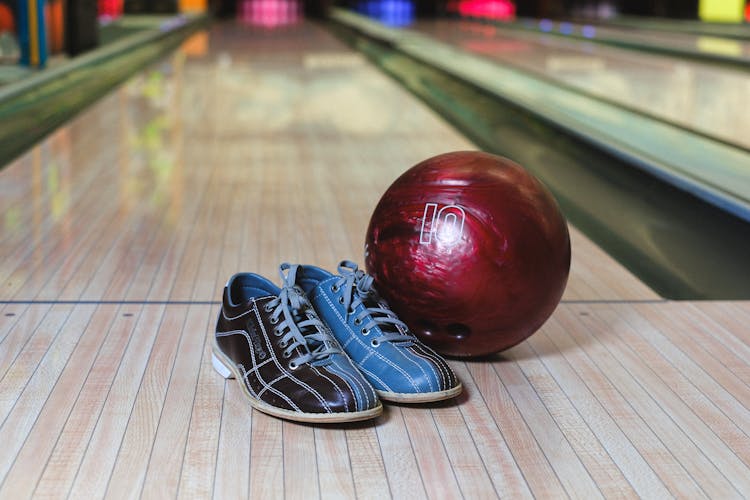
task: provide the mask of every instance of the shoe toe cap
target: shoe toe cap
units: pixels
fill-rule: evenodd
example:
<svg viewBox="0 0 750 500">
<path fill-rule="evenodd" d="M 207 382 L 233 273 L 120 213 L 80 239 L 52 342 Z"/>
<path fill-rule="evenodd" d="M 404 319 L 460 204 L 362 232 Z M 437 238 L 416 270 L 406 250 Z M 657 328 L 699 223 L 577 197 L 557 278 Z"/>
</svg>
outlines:
<svg viewBox="0 0 750 500">
<path fill-rule="evenodd" d="M 402 393 L 426 393 L 446 391 L 455 387 L 459 384 L 458 379 L 448 364 L 439 356 L 431 352 L 408 349 L 403 354 L 403 358 L 408 358 L 408 362 L 403 361 L 399 363 L 397 370 L 390 370 L 385 374 L 387 378 L 386 382 L 391 391 Z"/>
<path fill-rule="evenodd" d="M 365 379 L 358 369 L 353 366 L 347 359 L 341 359 L 327 366 L 323 375 L 329 381 L 333 388 L 332 394 L 337 395 L 328 401 L 328 406 L 331 411 L 365 411 L 375 408 L 380 404 L 375 391 L 371 384 Z"/>
</svg>

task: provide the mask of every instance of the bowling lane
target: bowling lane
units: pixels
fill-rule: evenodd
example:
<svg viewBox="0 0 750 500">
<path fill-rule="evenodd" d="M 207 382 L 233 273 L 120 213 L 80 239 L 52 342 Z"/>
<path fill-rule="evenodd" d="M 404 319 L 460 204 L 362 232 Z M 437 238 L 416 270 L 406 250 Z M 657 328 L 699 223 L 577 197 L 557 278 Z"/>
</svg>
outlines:
<svg viewBox="0 0 750 500">
<path fill-rule="evenodd" d="M 748 378 L 750 303 L 693 304 L 662 301 L 572 227 L 573 265 L 565 301 L 537 334 L 512 349 L 484 360 L 450 361 L 466 388 L 460 399 L 426 407 L 387 406 L 382 417 L 366 424 L 328 427 L 288 423 L 250 410 L 239 385 L 213 372 L 210 343 L 220 289 L 229 275 L 240 270 L 261 272 L 276 280 L 277 265 L 284 260 L 309 262 L 331 267 L 342 257 L 361 257 L 368 218 L 381 193 L 407 166 L 435 153 L 474 146 L 424 105 L 316 25 L 302 24 L 277 30 L 219 23 L 157 64 L 151 65 L 0 172 L 0 415 L 0 498 L 58 497 L 231 498 L 454 498 L 743 497 L 750 491 L 750 392 Z"/>
<path fill-rule="evenodd" d="M 175 55 L 141 73 L 0 172 L 4 221 L 0 250 L 5 257 L 0 264 L 3 299 L 30 300 L 217 300 L 218 283 L 240 268 L 275 276 L 279 261 L 317 262 L 329 268 L 344 257 L 360 260 L 369 216 L 384 189 L 406 168 L 436 153 L 475 147 L 430 111 L 362 59 L 313 26 L 305 24 L 277 32 L 227 26 L 190 41 Z M 652 292 L 581 235 L 573 231 L 575 263 L 566 297 L 573 299 L 617 299 L 655 297 Z M 612 269 L 606 276 L 596 271 L 597 267 Z"/>
<path fill-rule="evenodd" d="M 708 64 L 617 48 L 550 35 L 521 32 L 468 21 L 435 20 L 418 22 L 413 29 L 502 63 L 638 111 L 649 114 L 712 137 L 746 148 L 750 148 L 750 136 L 745 132 L 750 129 L 750 114 L 736 112 L 746 107 L 750 90 L 750 73 L 731 67 Z"/>
</svg>

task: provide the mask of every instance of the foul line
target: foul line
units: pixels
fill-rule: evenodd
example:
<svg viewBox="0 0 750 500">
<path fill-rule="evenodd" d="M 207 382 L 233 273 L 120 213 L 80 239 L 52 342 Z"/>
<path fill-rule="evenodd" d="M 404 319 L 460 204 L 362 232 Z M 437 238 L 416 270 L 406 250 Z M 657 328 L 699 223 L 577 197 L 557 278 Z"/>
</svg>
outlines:
<svg viewBox="0 0 750 500">
<path fill-rule="evenodd" d="M 221 301 L 214 301 L 206 300 L 202 301 L 178 300 L 0 300 L 0 305 L 111 305 L 221 305 Z M 564 300 L 559 303 L 564 304 L 573 305 L 580 304 L 657 304 L 670 302 L 668 299 L 594 299 L 588 300 L 582 299 L 580 300 Z"/>
<path fill-rule="evenodd" d="M 65 305 L 220 305 L 221 301 L 195 301 L 173 300 L 0 300 L 0 304 L 11 305 L 9 304 L 30 305 L 56 305 L 60 304 Z"/>
</svg>

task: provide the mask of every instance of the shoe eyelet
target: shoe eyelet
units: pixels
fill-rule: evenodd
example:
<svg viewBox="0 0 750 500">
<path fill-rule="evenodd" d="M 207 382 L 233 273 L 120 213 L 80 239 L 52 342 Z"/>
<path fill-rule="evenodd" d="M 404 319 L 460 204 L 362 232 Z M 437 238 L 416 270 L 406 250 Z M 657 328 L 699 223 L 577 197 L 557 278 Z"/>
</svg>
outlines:
<svg viewBox="0 0 750 500">
<path fill-rule="evenodd" d="M 286 348 L 288 345 L 288 341 L 283 341 L 279 343 L 279 346 L 282 348 Z"/>
<path fill-rule="evenodd" d="M 300 365 L 293 361 L 292 361 L 288 364 L 288 368 L 293 371 L 297 370 L 298 369 Z"/>
<path fill-rule="evenodd" d="M 340 297 L 339 298 L 339 303 L 343 305 L 344 303 L 344 297 L 342 296 Z"/>
<path fill-rule="evenodd" d="M 270 322 L 270 323 L 274 325 L 278 323 L 279 322 L 279 318 L 277 317 L 271 317 Z"/>
<path fill-rule="evenodd" d="M 358 326 L 362 323 L 362 320 L 358 318 L 357 317 L 354 321 L 354 324 Z"/>
<path fill-rule="evenodd" d="M 271 312 L 273 308 L 268 304 L 263 307 L 263 308 L 265 312 Z"/>
<path fill-rule="evenodd" d="M 282 331 L 279 327 L 275 327 L 277 328 L 274 328 L 274 335 L 278 337 L 279 336 L 281 336 L 283 332 Z"/>
<path fill-rule="evenodd" d="M 366 328 L 362 328 L 361 331 L 362 334 L 366 336 L 367 335 L 370 333 L 370 330 Z"/>
<path fill-rule="evenodd" d="M 339 287 L 335 285 L 332 285 L 330 289 L 331 289 L 331 292 L 336 293 L 339 291 Z"/>
<path fill-rule="evenodd" d="M 291 357 L 291 352 L 288 352 L 286 351 L 282 353 L 283 358 L 287 359 Z"/>
<path fill-rule="evenodd" d="M 377 347 L 381 344 L 380 343 L 377 339 L 373 339 L 371 342 L 371 346 L 373 347 Z"/>
</svg>

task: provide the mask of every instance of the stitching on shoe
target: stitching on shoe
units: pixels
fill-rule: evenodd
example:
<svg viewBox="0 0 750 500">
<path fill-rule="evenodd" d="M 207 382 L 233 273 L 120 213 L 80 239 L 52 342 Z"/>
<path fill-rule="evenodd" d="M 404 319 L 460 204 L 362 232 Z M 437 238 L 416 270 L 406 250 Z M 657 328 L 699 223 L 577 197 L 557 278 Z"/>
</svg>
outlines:
<svg viewBox="0 0 750 500">
<path fill-rule="evenodd" d="M 423 366 L 411 357 L 404 353 L 401 347 L 397 346 L 393 346 L 393 352 L 398 353 L 404 360 L 408 360 L 422 372 L 428 384 L 430 391 L 433 391 L 433 381 L 437 383 L 439 378 L 443 379 L 442 374 L 438 375 L 431 363 L 427 362 L 432 372 L 433 372 L 434 378 L 427 374 Z M 421 392 L 412 379 L 410 379 L 413 385 L 418 392 Z M 387 307 L 382 300 L 378 303 L 382 307 Z M 382 330 L 379 326 L 375 326 L 376 329 L 382 334 Z M 357 337 L 357 334 L 347 325 L 347 326 Z M 376 351 L 372 350 L 369 352 L 373 353 Z M 421 355 L 417 357 L 424 359 Z M 439 389 L 439 382 L 438 384 L 438 391 Z M 401 331 L 400 327 L 397 328 Z"/>
<path fill-rule="evenodd" d="M 265 403 L 278 408 L 278 407 L 262 399 L 261 395 L 265 392 L 270 392 L 280 397 L 288 403 L 293 410 L 302 413 L 301 408 L 294 403 L 293 400 L 283 393 L 270 385 L 264 381 L 263 382 L 263 389 L 256 395 L 257 399 Z M 272 384 L 281 379 L 285 377 L 283 374 L 282 376 L 269 383 Z M 256 374 L 258 376 L 259 380 L 263 380 L 261 377 Z"/>
<path fill-rule="evenodd" d="M 459 382 L 459 381 L 452 369 L 442 357 L 433 350 L 433 349 L 421 342 L 416 342 L 414 346 L 418 346 L 422 352 L 428 354 L 433 358 L 437 360 L 437 364 L 446 370 L 448 377 L 449 388 L 455 387 Z"/>
<path fill-rule="evenodd" d="M 322 373 L 314 366 L 310 365 L 311 368 L 320 376 L 331 382 L 336 389 L 340 395 L 343 401 L 345 401 L 345 396 L 343 392 L 335 382 L 330 378 L 326 375 Z M 348 405 L 344 406 L 345 412 L 349 412 Z M 356 410 L 356 394 L 352 393 L 355 398 L 355 412 Z"/>
<path fill-rule="evenodd" d="M 260 397 L 266 392 L 268 392 L 276 389 L 271 386 L 277 382 L 286 378 L 288 378 L 289 374 L 287 373 L 283 373 L 277 377 L 269 382 L 266 383 L 266 384 L 261 390 L 258 394 L 258 397 Z"/>
<path fill-rule="evenodd" d="M 336 361 L 333 365 L 334 366 L 343 373 L 350 377 L 357 385 L 362 387 L 362 392 L 364 393 L 368 406 L 370 405 L 370 399 L 368 396 L 368 392 L 372 397 L 373 404 L 377 404 L 377 395 L 373 386 L 365 379 L 360 370 L 356 367 L 351 359 L 347 357 Z M 351 375 L 347 369 L 348 368 L 353 368 L 353 372 Z"/>
<path fill-rule="evenodd" d="M 266 359 L 249 370 L 246 371 L 246 374 L 251 374 L 259 370 L 259 369 L 272 361 L 271 359 Z"/>
<path fill-rule="evenodd" d="M 407 348 L 405 348 L 421 359 L 425 360 L 435 376 L 435 380 L 440 382 L 438 385 L 438 391 L 442 390 L 442 387 L 446 387 L 446 380 L 443 368 L 440 363 L 430 357 L 426 354 L 415 351 L 416 344 Z"/>
<path fill-rule="evenodd" d="M 252 387 L 247 377 L 250 372 L 246 371 L 244 365 L 240 363 L 241 364 L 237 364 L 237 365 L 242 372 L 243 374 L 243 378 L 245 381 L 248 389 L 251 394 L 252 395 L 257 398 L 257 394 L 256 393 Z"/>
<path fill-rule="evenodd" d="M 377 358 L 383 361 L 397 371 L 403 374 L 409 381 L 415 390 L 420 390 L 410 375 L 404 370 L 396 364 L 381 354 L 371 349 L 355 335 L 353 331 L 341 316 L 339 312 L 335 307 L 328 297 L 324 293 L 323 297 L 329 305 L 339 320 L 347 329 L 356 341 L 367 350 L 374 353 Z"/>
<path fill-rule="evenodd" d="M 360 405 L 362 409 L 364 409 L 370 406 L 369 398 L 364 390 L 360 396 L 360 390 L 355 390 L 348 379 L 351 375 L 342 370 L 342 374 L 332 368 L 339 368 L 335 361 L 325 369 L 335 375 L 339 376 L 346 384 L 358 403 L 364 399 L 366 401 L 366 405 Z M 356 377 L 352 377 L 353 381 Z M 356 381 L 360 384 L 362 382 Z"/>
<path fill-rule="evenodd" d="M 253 298 L 249 301 L 251 302 L 250 308 L 248 310 L 237 316 L 232 317 L 228 317 L 226 314 L 224 307 L 222 305 L 221 312 L 222 316 L 227 320 L 231 321 L 239 318 L 248 314 L 253 311 L 256 307 L 256 300 L 257 299 Z"/>
<path fill-rule="evenodd" d="M 273 351 L 272 346 L 270 342 L 264 325 L 258 312 L 257 308 L 253 308 L 259 324 L 263 333 L 262 337 L 265 341 L 270 352 L 270 356 L 279 370 L 283 373 L 289 374 L 288 378 L 306 390 L 316 398 L 326 409 L 331 414 L 331 410 L 327 403 L 320 393 L 307 384 L 290 374 L 286 369 L 282 367 Z"/>
<path fill-rule="evenodd" d="M 224 337 L 233 335 L 238 334 L 244 334 L 246 338 L 250 341 L 250 339 L 247 333 L 243 330 L 231 330 L 233 331 L 221 332 L 216 332 L 216 337 Z"/>
<path fill-rule="evenodd" d="M 336 281 L 340 278 L 335 275 L 320 282 L 319 282 L 313 294 L 310 298 L 311 303 L 312 302 L 317 299 L 318 296 L 323 294 L 324 287 L 327 283 L 331 283 Z"/>
<path fill-rule="evenodd" d="M 374 373 L 369 370 L 363 366 L 357 365 L 356 367 L 356 368 L 375 381 L 386 390 L 391 391 L 390 386 Z M 355 338 L 350 330 L 347 330 L 350 336 L 349 340 L 343 345 L 344 349 Z M 366 359 L 367 359 L 376 353 L 372 350 L 367 354 Z M 335 363 L 333 364 L 343 371 L 347 371 L 343 368 Z M 375 399 L 377 395 L 374 391 L 373 387 L 371 393 Z M 361 384 L 361 381 L 358 379 L 354 379 L 359 383 Z M 368 402 L 369 405 L 369 399 Z"/>
<path fill-rule="evenodd" d="M 272 361 L 272 359 L 266 360 L 257 365 L 256 363 L 254 352 L 252 348 L 250 350 L 253 364 L 253 368 L 249 371 L 241 364 L 238 365 L 243 373 L 243 378 L 245 381 L 250 393 L 257 399 L 267 404 L 271 404 L 263 400 L 262 400 L 252 387 L 252 385 L 248 377 L 252 372 L 264 388 L 267 384 L 257 369 Z M 285 400 L 293 410 L 301 412 L 301 410 L 290 398 L 274 388 L 270 388 L 270 391 Z"/>
</svg>

